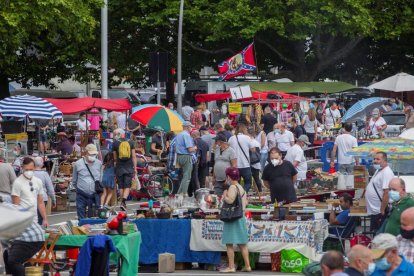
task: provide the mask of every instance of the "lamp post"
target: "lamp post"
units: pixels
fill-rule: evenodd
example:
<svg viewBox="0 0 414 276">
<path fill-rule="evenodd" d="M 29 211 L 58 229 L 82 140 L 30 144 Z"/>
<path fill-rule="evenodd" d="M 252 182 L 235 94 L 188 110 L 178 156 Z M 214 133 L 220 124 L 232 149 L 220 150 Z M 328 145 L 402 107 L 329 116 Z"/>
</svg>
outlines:
<svg viewBox="0 0 414 276">
<path fill-rule="evenodd" d="M 178 37 L 177 58 L 177 83 L 178 87 L 177 92 L 177 110 L 181 115 L 182 113 L 182 32 L 183 16 L 184 4 L 184 0 L 180 0 L 180 11 L 179 16 Z"/>
<path fill-rule="evenodd" d="M 108 0 L 104 0 L 104 4 L 101 10 L 101 95 L 103 99 L 108 99 Z M 108 119 L 107 118 L 107 113 L 105 110 L 103 113 L 104 120 Z"/>
</svg>

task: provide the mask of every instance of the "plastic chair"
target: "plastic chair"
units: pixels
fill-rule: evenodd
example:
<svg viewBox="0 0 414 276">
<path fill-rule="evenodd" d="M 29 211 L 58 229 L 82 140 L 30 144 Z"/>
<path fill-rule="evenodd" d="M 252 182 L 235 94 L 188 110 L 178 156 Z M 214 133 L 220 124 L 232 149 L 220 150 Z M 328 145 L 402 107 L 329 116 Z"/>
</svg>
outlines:
<svg viewBox="0 0 414 276">
<path fill-rule="evenodd" d="M 334 234 L 329 234 L 328 237 L 332 239 L 338 239 L 342 248 L 342 249 L 345 254 L 345 248 L 344 244 L 345 240 L 350 240 L 354 232 L 357 225 L 357 218 L 355 217 L 350 217 L 345 225 L 335 225 L 329 226 L 329 229 L 333 229 Z"/>
<path fill-rule="evenodd" d="M 48 237 L 45 241 L 42 247 L 38 253 L 33 257 L 26 262 L 30 263 L 32 265 L 42 265 L 40 266 L 48 265 L 51 273 L 53 276 L 53 265 L 56 261 L 56 256 L 54 252 L 54 248 L 57 242 L 61 235 L 60 233 L 56 233 L 50 232 Z"/>
</svg>

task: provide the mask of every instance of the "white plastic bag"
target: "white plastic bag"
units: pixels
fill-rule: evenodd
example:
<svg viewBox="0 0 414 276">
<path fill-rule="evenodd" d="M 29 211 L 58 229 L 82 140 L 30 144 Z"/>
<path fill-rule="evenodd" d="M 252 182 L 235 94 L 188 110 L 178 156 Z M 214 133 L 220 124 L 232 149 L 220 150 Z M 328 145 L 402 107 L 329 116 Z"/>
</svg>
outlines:
<svg viewBox="0 0 414 276">
<path fill-rule="evenodd" d="M 0 240 L 7 240 L 12 239 L 17 237 L 28 227 L 33 223 L 34 215 L 31 211 L 21 211 L 13 205 L 5 203 L 0 203 Z"/>
</svg>

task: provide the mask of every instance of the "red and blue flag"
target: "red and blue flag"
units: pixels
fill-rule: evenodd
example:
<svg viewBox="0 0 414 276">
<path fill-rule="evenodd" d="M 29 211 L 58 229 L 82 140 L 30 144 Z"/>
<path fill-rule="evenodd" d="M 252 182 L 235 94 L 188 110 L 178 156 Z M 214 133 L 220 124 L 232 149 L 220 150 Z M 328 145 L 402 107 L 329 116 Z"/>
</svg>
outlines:
<svg viewBox="0 0 414 276">
<path fill-rule="evenodd" d="M 220 74 L 220 80 L 225 80 L 230 79 L 236 76 L 243 75 L 249 72 L 256 70 L 256 65 L 254 57 L 253 46 L 254 48 L 254 42 L 247 46 L 247 47 L 237 54 L 227 59 L 218 65 L 218 69 Z"/>
</svg>

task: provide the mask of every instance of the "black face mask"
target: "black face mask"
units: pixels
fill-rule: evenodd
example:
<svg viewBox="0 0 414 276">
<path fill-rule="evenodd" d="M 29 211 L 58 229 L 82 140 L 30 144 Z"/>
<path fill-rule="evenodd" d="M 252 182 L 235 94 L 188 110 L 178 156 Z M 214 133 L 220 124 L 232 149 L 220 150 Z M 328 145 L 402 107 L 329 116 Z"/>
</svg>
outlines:
<svg viewBox="0 0 414 276">
<path fill-rule="evenodd" d="M 410 240 L 414 238 L 414 229 L 410 230 L 405 230 L 401 228 L 400 227 L 400 232 L 402 237 L 405 239 L 406 239 Z"/>
</svg>

